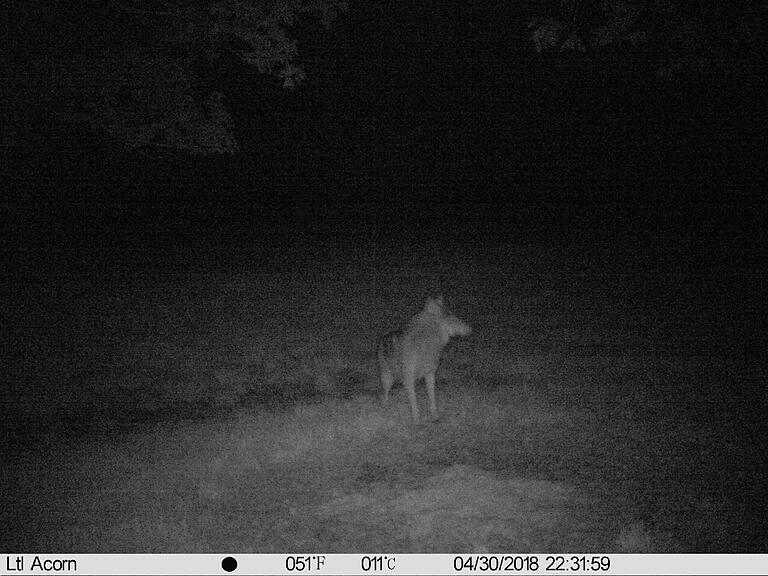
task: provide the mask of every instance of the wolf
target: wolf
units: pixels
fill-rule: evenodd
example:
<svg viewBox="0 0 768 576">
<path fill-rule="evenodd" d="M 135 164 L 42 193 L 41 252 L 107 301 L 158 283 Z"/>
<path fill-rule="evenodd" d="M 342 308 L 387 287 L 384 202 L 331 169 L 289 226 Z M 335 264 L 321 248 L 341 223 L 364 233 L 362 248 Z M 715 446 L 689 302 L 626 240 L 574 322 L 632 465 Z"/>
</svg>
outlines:
<svg viewBox="0 0 768 576">
<path fill-rule="evenodd" d="M 455 336 L 468 336 L 471 332 L 471 326 L 445 310 L 442 296 L 427 299 L 424 309 L 413 317 L 404 328 L 390 332 L 379 339 L 377 347 L 377 356 L 381 383 L 383 388 L 383 404 L 387 404 L 390 390 L 395 381 L 400 381 L 408 393 L 413 421 L 418 424 L 419 414 L 415 391 L 415 382 L 424 377 L 429 399 L 431 418 L 436 421 L 439 417 L 435 399 L 435 374 L 438 367 L 441 353 L 451 338 Z"/>
</svg>

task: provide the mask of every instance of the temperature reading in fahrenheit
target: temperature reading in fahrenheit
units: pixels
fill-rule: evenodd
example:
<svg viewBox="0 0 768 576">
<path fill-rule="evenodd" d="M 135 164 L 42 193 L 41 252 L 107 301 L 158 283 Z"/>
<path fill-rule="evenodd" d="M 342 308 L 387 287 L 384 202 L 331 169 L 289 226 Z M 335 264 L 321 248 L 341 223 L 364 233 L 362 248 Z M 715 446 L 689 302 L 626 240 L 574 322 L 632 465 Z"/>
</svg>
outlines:
<svg viewBox="0 0 768 576">
<path fill-rule="evenodd" d="M 319 571 L 324 565 L 326 559 L 324 555 L 310 555 L 306 556 L 286 556 L 285 563 L 286 570 L 290 572 L 315 571 Z"/>
<path fill-rule="evenodd" d="M 390 571 L 394 571 L 395 567 L 395 556 L 363 556 L 361 560 L 361 568 L 363 572 L 367 572 L 371 571 L 375 572 Z"/>
</svg>

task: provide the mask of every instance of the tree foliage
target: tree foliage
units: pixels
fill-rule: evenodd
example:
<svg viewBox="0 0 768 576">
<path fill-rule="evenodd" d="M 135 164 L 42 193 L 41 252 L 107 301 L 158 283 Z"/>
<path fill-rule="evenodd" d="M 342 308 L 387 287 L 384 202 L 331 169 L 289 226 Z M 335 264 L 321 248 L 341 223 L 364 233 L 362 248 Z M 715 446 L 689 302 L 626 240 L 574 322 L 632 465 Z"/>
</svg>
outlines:
<svg viewBox="0 0 768 576">
<path fill-rule="evenodd" d="M 730 51 L 765 50 L 765 36 L 757 31 L 765 24 L 765 15 L 758 13 L 762 8 L 752 9 L 729 4 L 720 9 L 717 2 L 688 2 L 684 0 L 560 0 L 555 13 L 533 19 L 529 24 L 530 37 L 537 52 L 562 52 L 573 51 L 598 53 L 618 49 L 646 49 L 660 59 L 657 73 L 662 76 L 672 74 L 683 69 L 696 70 L 709 69 L 720 60 L 723 53 Z"/>
<path fill-rule="evenodd" d="M 306 77 L 298 58 L 298 43 L 291 30 L 300 18 L 313 19 L 328 27 L 347 6 L 346 0 L 87 0 L 87 23 L 72 23 L 68 2 L 48 3 L 44 16 L 53 21 L 70 19 L 69 28 L 84 35 L 85 40 L 74 46 L 55 42 L 32 58 L 28 71 L 13 76 L 17 81 L 10 98 L 16 101 L 18 110 L 37 104 L 45 113 L 67 124 L 80 123 L 126 147 L 150 155 L 161 154 L 164 150 L 203 155 L 230 153 L 238 150 L 232 123 L 216 71 L 229 57 L 253 66 L 260 72 L 278 78 L 286 89 L 294 89 Z M 15 134 L 20 135 L 18 118 L 25 115 L 23 111 L 15 116 Z"/>
</svg>

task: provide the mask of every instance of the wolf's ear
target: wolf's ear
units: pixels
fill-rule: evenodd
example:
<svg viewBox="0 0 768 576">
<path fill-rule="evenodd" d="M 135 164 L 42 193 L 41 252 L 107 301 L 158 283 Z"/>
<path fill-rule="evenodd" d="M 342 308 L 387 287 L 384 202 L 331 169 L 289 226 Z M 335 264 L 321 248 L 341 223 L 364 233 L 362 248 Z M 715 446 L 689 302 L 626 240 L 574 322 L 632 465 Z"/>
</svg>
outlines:
<svg viewBox="0 0 768 576">
<path fill-rule="evenodd" d="M 442 295 L 435 298 L 429 297 L 426 302 L 425 309 L 433 312 L 437 313 L 443 310 L 443 300 Z"/>
</svg>

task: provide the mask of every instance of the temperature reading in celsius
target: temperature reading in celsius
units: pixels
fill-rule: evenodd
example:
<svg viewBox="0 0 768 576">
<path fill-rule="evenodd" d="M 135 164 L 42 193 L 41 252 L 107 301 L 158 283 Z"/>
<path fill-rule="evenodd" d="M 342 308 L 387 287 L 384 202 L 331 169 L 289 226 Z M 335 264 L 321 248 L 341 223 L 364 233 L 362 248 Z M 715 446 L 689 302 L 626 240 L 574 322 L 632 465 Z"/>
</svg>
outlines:
<svg viewBox="0 0 768 576">
<path fill-rule="evenodd" d="M 395 568 L 395 556 L 377 555 L 375 556 L 363 556 L 361 559 L 361 568 L 363 572 L 371 572 L 393 571 Z"/>
</svg>

